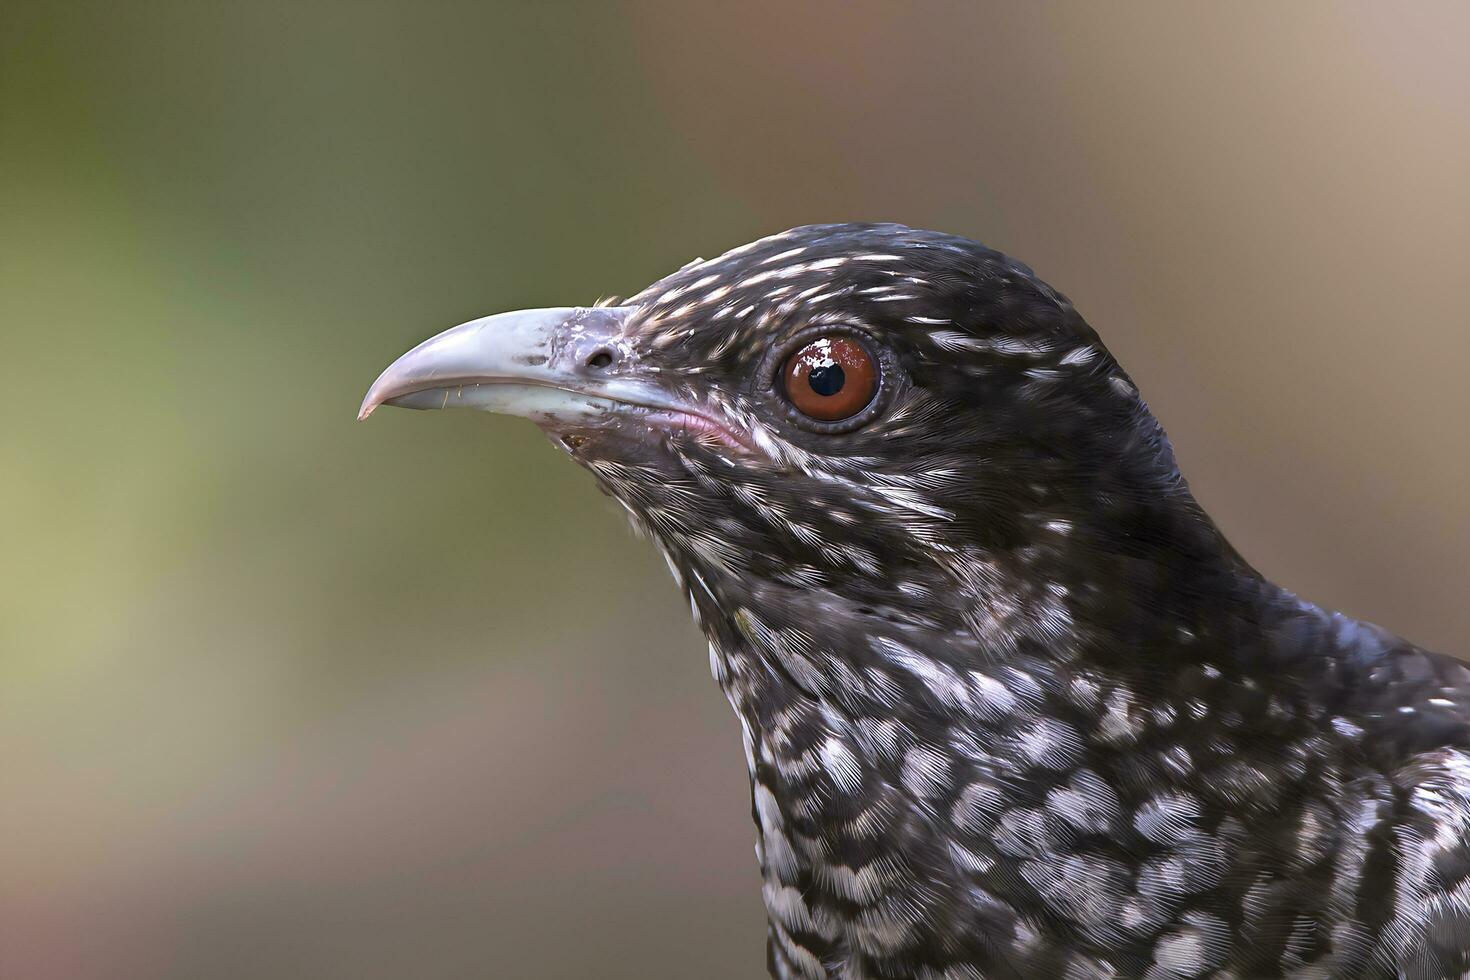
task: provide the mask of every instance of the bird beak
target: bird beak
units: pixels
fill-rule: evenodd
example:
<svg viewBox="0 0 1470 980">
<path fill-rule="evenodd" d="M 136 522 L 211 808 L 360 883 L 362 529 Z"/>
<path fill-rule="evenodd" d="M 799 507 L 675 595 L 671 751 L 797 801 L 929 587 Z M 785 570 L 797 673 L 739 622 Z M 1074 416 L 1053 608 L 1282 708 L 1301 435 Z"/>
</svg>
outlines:
<svg viewBox="0 0 1470 980">
<path fill-rule="evenodd" d="M 393 362 L 371 386 L 359 409 L 359 421 L 367 418 L 380 404 L 417 409 L 468 408 L 529 418 L 547 430 L 622 430 L 641 443 L 658 434 L 684 433 L 734 451 L 751 451 L 756 445 L 752 435 L 717 411 L 677 396 L 656 382 L 657 368 L 641 364 L 639 352 L 627 329 L 632 307 L 544 308 L 499 314 L 464 323 L 428 339 Z"/>
<path fill-rule="evenodd" d="M 469 321 L 430 338 L 397 359 L 373 383 L 361 405 L 358 418 L 365 419 L 381 404 L 416 409 L 463 407 L 529 418 L 543 424 L 592 420 L 633 404 L 656 409 L 671 400 L 662 390 L 637 376 L 637 354 L 622 334 L 629 307 L 539 309 L 504 313 Z"/>
</svg>

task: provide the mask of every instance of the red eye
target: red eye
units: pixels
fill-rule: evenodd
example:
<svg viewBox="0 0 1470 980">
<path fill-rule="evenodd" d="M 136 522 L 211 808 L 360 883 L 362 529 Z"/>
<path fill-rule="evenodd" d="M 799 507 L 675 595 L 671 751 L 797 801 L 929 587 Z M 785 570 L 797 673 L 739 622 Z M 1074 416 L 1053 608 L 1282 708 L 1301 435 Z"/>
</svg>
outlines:
<svg viewBox="0 0 1470 980">
<path fill-rule="evenodd" d="M 878 367 L 872 355 L 856 339 L 840 336 L 823 336 L 805 345 L 788 358 L 782 372 L 787 398 L 802 413 L 816 420 L 828 422 L 842 421 L 856 415 L 872 401 L 878 382 Z"/>
</svg>

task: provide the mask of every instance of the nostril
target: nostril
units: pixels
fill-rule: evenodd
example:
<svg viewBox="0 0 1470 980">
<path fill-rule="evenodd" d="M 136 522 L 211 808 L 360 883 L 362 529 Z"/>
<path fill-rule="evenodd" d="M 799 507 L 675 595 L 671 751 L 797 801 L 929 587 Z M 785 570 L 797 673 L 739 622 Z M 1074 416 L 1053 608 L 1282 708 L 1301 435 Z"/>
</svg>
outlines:
<svg viewBox="0 0 1470 980">
<path fill-rule="evenodd" d="M 601 370 L 606 368 L 612 364 L 613 360 L 613 356 L 611 352 L 605 349 L 599 349 L 589 356 L 586 362 L 587 366 L 596 370 Z"/>
</svg>

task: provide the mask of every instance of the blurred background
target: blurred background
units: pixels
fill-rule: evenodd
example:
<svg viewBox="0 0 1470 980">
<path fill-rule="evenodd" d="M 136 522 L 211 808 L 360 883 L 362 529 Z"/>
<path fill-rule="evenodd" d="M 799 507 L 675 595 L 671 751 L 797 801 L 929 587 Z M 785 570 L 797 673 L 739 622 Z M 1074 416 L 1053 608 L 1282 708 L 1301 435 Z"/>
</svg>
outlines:
<svg viewBox="0 0 1470 980">
<path fill-rule="evenodd" d="M 1073 299 L 1134 376 L 1169 430 L 1196 493 L 1250 560 L 1306 597 L 1378 622 L 1432 648 L 1470 654 L 1469 413 L 1470 7 L 1462 3 L 1373 4 L 421 3 L 6 2 L 0 10 L 0 973 L 4 978 L 746 978 L 761 974 L 764 931 L 738 726 L 709 676 L 704 646 L 658 558 L 590 482 L 528 424 L 474 413 L 385 412 L 358 426 L 357 401 L 382 366 L 428 334 L 483 313 L 628 294 L 690 260 L 802 222 L 886 218 L 972 236 L 1024 259 Z"/>
</svg>

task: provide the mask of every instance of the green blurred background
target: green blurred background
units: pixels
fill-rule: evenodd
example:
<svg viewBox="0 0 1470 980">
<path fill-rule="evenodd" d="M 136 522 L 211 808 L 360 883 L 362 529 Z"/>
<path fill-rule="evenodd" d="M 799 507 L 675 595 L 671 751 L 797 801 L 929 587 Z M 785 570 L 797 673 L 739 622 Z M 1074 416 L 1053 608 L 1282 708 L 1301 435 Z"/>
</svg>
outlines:
<svg viewBox="0 0 1470 980">
<path fill-rule="evenodd" d="M 687 261 L 802 222 L 883 218 L 970 235 L 1021 257 L 1074 299 L 1136 378 L 1170 431 L 1196 492 L 1250 559 L 1299 592 L 1452 652 L 1470 652 L 1467 479 L 1470 211 L 1470 5 L 1442 4 L 843 4 L 25 3 L 0 6 L 0 930 L 0 975 L 6 978 L 751 977 L 760 974 L 763 930 L 738 728 L 708 674 L 704 648 L 661 564 L 588 480 L 526 424 L 470 413 L 384 413 L 356 425 L 358 398 L 390 359 L 430 333 L 479 314 L 630 293 Z"/>
</svg>

